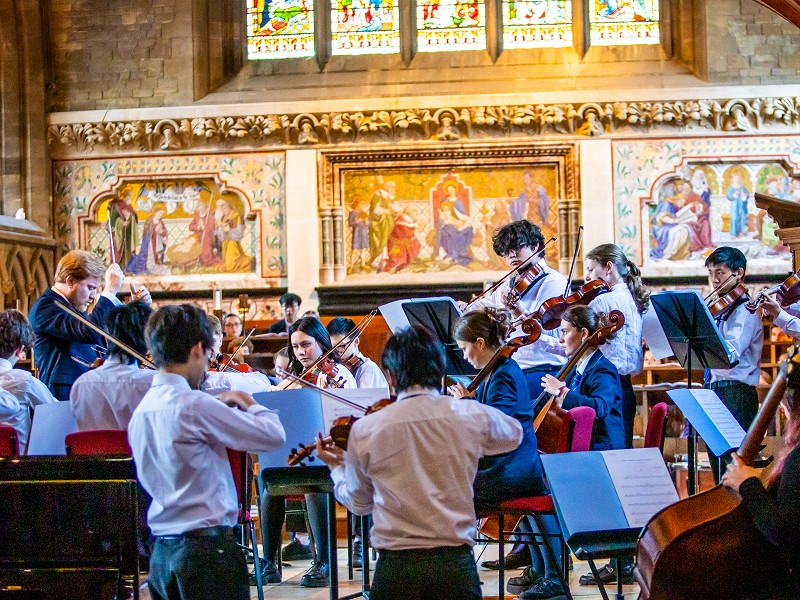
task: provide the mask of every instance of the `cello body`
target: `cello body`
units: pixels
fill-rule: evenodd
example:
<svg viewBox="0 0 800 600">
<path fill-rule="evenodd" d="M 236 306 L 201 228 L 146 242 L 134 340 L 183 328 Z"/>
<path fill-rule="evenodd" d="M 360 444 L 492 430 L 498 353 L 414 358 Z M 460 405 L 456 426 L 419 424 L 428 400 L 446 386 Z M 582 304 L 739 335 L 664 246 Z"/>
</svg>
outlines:
<svg viewBox="0 0 800 600">
<path fill-rule="evenodd" d="M 639 538 L 634 572 L 645 600 L 676 600 L 681 599 L 720 600 L 737 600 L 764 588 L 769 581 L 785 572 L 785 562 L 776 549 L 757 529 L 736 493 L 719 485 L 712 489 L 683 500 L 665 508 L 654 516 L 645 528 Z"/>
</svg>

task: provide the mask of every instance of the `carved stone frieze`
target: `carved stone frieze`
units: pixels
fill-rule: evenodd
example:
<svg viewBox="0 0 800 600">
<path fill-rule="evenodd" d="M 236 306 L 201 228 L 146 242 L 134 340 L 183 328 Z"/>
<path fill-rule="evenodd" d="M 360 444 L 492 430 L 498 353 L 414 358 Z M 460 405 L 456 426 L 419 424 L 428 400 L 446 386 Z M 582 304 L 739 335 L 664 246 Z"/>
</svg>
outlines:
<svg viewBox="0 0 800 600">
<path fill-rule="evenodd" d="M 196 151 L 225 148 L 252 148 L 387 143 L 410 141 L 462 142 L 466 140 L 510 139 L 537 136 L 598 136 L 619 133 L 660 133 L 682 131 L 730 132 L 785 131 L 796 128 L 800 122 L 800 97 L 779 98 L 711 99 L 672 101 L 541 104 L 498 106 L 452 107 L 350 112 L 283 114 L 51 124 L 48 129 L 48 140 L 55 157 L 73 156 L 77 154 Z"/>
</svg>

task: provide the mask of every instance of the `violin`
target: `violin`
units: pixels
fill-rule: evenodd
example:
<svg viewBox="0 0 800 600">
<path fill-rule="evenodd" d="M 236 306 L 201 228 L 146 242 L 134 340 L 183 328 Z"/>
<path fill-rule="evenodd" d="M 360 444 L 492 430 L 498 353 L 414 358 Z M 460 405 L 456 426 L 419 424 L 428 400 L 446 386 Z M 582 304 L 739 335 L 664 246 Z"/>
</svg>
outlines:
<svg viewBox="0 0 800 600">
<path fill-rule="evenodd" d="M 343 364 L 346 366 L 351 373 L 355 377 L 358 370 L 365 362 L 363 358 L 354 355 L 349 358 L 345 360 Z"/>
<path fill-rule="evenodd" d="M 322 438 L 322 443 L 328 443 L 332 442 L 338 447 L 346 451 L 350 433 L 353 426 L 361 417 L 357 417 L 350 415 L 337 418 L 333 421 L 329 436 Z M 310 462 L 314 460 L 313 454 L 316 448 L 316 442 L 306 445 L 300 444 L 298 449 L 292 449 L 291 453 L 287 459 L 287 465 L 292 466 L 300 464 L 307 458 Z M 370 415 L 383 409 L 392 404 L 396 401 L 396 397 L 392 397 L 379 400 L 367 408 L 364 413 L 364 416 Z"/>
<path fill-rule="evenodd" d="M 748 297 L 748 291 L 742 283 L 739 283 L 726 293 L 717 296 L 717 299 L 707 305 L 712 317 L 716 318 L 721 316 L 731 309 L 738 302 L 740 298 Z"/>
<path fill-rule="evenodd" d="M 758 293 L 755 298 L 747 302 L 745 306 L 749 312 L 754 313 L 768 295 L 775 294 L 776 298 L 781 306 L 785 308 L 800 300 L 800 271 L 786 278 L 782 283 L 778 285 Z"/>
<path fill-rule="evenodd" d="M 331 387 L 340 388 L 344 388 L 346 382 L 344 378 L 336 375 L 335 367 L 336 363 L 331 358 L 327 357 L 312 366 L 304 370 L 300 375 L 289 377 L 290 374 L 282 369 L 276 368 L 276 373 L 285 378 L 277 387 L 278 391 L 286 389 L 293 383 L 305 382 L 317 386 L 317 382 L 320 375 L 326 375 L 326 381 Z"/>
<path fill-rule="evenodd" d="M 227 372 L 233 371 L 243 373 L 250 373 L 254 371 L 249 365 L 243 362 L 234 361 L 231 355 L 219 353 L 209 362 L 209 371 L 216 372 L 222 371 Z"/>
<path fill-rule="evenodd" d="M 554 402 L 555 397 L 551 395 L 548 401 L 544 399 L 550 394 L 543 390 L 534 403 L 534 409 L 544 402 L 543 406 L 534 419 L 533 427 L 537 437 L 537 443 L 540 450 L 545 453 L 557 453 L 562 421 L 567 412 Z M 556 379 L 563 381 L 565 376 L 574 368 L 585 353 L 596 348 L 621 329 L 625 322 L 623 313 L 613 309 L 608 315 L 609 324 L 601 327 L 585 340 L 563 368 L 556 374 Z"/>
<path fill-rule="evenodd" d="M 602 293 L 608 292 L 611 288 L 605 281 L 598 279 L 587 282 L 570 295 L 563 295 L 546 300 L 535 313 L 535 318 L 541 322 L 543 329 L 551 330 L 559 327 L 562 316 L 571 305 L 587 305 L 598 296 Z"/>
<path fill-rule="evenodd" d="M 506 295 L 506 304 L 509 308 L 514 309 L 523 295 L 536 283 L 545 275 L 543 266 L 537 263 L 531 265 L 523 271 L 518 273 L 518 277 L 511 288 Z"/>
</svg>

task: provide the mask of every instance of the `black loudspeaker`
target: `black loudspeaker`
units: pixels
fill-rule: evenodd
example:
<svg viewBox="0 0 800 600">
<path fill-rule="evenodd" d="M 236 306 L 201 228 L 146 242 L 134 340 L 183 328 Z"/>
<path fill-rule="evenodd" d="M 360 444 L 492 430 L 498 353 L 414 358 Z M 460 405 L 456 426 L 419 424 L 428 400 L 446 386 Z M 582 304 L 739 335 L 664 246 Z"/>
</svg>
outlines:
<svg viewBox="0 0 800 600">
<path fill-rule="evenodd" d="M 38 569 L 0 570 L 0 600 L 58 600 L 66 598 L 73 600 L 113 600 L 120 597 L 118 586 L 120 581 L 119 569 L 109 568 L 40 568 Z"/>
</svg>

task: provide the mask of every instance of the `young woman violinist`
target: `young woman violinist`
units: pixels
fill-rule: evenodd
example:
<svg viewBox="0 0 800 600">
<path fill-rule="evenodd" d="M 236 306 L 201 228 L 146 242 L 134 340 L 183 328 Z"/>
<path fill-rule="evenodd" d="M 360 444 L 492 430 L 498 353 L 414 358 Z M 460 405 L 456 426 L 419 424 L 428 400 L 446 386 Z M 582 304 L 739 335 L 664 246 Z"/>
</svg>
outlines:
<svg viewBox="0 0 800 600">
<path fill-rule="evenodd" d="M 588 253 L 585 260 L 586 282 L 598 279 L 604 281 L 611 287 L 611 291 L 600 295 L 588 304 L 597 312 L 607 314 L 612 310 L 618 310 L 624 314 L 625 322 L 619 332 L 600 347 L 600 351 L 616 366 L 619 374 L 622 391 L 622 406 L 626 448 L 633 448 L 633 427 L 637 403 L 631 382 L 631 376 L 640 373 L 643 367 L 642 332 L 642 315 L 649 307 L 649 293 L 643 288 L 639 269 L 628 259 L 620 248 L 613 244 L 603 244 L 595 248 Z"/>
<path fill-rule="evenodd" d="M 289 344 L 287 348 L 289 359 L 289 372 L 297 377 L 307 368 L 314 364 L 321 356 L 332 348 L 332 343 L 329 335 L 325 327 L 316 317 L 302 317 L 289 327 Z M 319 387 L 328 388 L 332 387 L 357 388 L 357 382 L 346 366 L 340 363 L 340 356 L 336 351 L 328 355 L 334 363 L 331 375 L 320 372 L 316 382 Z M 333 383 L 338 381 L 338 385 Z"/>
<path fill-rule="evenodd" d="M 587 351 L 581 358 L 574 369 L 561 381 L 550 375 L 545 375 L 541 381 L 541 385 L 547 393 L 553 395 L 561 407 L 566 410 L 579 406 L 589 406 L 595 410 L 596 416 L 591 448 L 593 450 L 625 449 L 622 413 L 622 393 L 617 368 L 598 349 L 594 348 Z M 584 342 L 604 324 L 602 317 L 589 306 L 571 306 L 562 316 L 560 341 L 568 357 L 574 356 Z"/>
<path fill-rule="evenodd" d="M 770 474 L 766 489 L 759 478 L 761 470 L 744 465 L 736 454 L 732 455 L 733 462 L 729 464 L 721 484 L 739 493 L 744 506 L 752 518 L 756 527 L 787 559 L 787 577 L 773 579 L 773 588 L 756 597 L 766 599 L 792 599 L 800 597 L 800 369 L 796 369 L 788 375 L 787 392 L 782 401 L 788 417 L 783 447 Z"/>
</svg>

